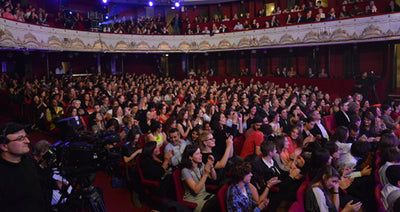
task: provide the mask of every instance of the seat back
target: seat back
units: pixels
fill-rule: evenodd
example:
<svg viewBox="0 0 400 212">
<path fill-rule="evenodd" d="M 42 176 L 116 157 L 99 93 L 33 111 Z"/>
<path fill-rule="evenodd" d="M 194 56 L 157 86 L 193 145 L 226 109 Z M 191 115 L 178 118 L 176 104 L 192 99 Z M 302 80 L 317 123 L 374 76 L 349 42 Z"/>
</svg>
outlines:
<svg viewBox="0 0 400 212">
<path fill-rule="evenodd" d="M 296 201 L 291 205 L 291 206 L 288 211 L 289 212 L 300 212 L 304 211 L 304 209 L 300 203 Z"/>
<path fill-rule="evenodd" d="M 183 204 L 189 207 L 190 208 L 194 209 L 198 206 L 196 205 L 198 204 L 189 202 L 183 200 L 184 193 L 184 189 L 181 180 L 181 171 L 180 169 L 176 169 L 173 173 L 173 178 L 178 202 Z"/>
<path fill-rule="evenodd" d="M 236 137 L 233 142 L 234 147 L 236 155 L 240 155 L 241 151 L 242 148 L 245 141 L 245 139 L 243 135 L 242 136 Z"/>
<path fill-rule="evenodd" d="M 145 179 L 145 177 L 144 177 L 141 165 L 141 161 L 140 160 L 141 156 L 139 154 L 136 158 L 136 163 L 138 171 L 142 185 L 146 186 L 155 187 L 159 186 L 159 182 L 158 181 L 154 181 Z"/>
<path fill-rule="evenodd" d="M 293 204 L 291 207 L 292 211 L 300 212 L 304 212 L 305 211 L 304 206 L 304 199 L 306 191 L 307 188 L 310 182 L 310 181 L 305 180 L 300 186 L 296 194 L 296 204 Z M 290 208 L 289 211 L 291 211 Z"/>
<path fill-rule="evenodd" d="M 141 135 L 139 139 L 140 144 L 139 142 L 140 148 L 143 148 L 145 143 L 145 140 L 146 136 L 150 133 L 146 133 L 146 134 Z"/>
<path fill-rule="evenodd" d="M 221 212 L 225 212 L 226 210 L 226 204 L 225 206 L 226 200 L 226 192 L 229 186 L 228 184 L 229 183 L 225 184 L 219 189 L 218 194 L 218 198 L 220 209 Z"/>
<path fill-rule="evenodd" d="M 381 194 L 382 186 L 381 184 L 377 184 L 375 188 L 375 197 L 377 204 L 378 208 L 378 212 L 385 212 L 385 209 L 381 199 Z"/>
<path fill-rule="evenodd" d="M 329 116 L 324 116 L 322 119 L 325 124 L 325 125 L 327 129 L 330 133 L 334 134 L 335 131 L 337 127 L 336 120 L 334 115 L 327 115 Z"/>
</svg>

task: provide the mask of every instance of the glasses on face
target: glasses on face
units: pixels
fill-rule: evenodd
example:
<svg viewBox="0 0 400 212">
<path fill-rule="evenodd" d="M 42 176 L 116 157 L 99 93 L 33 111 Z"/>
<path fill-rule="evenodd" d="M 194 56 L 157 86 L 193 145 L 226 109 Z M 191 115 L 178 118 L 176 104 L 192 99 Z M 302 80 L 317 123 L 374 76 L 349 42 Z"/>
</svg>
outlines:
<svg viewBox="0 0 400 212">
<path fill-rule="evenodd" d="M 216 139 L 214 138 L 210 138 L 205 140 L 203 141 L 212 141 Z"/>
<path fill-rule="evenodd" d="M 21 136 L 15 139 L 11 140 L 9 140 L 9 142 L 20 141 L 26 141 L 24 140 L 28 138 L 28 135 L 23 135 L 25 136 Z"/>
</svg>

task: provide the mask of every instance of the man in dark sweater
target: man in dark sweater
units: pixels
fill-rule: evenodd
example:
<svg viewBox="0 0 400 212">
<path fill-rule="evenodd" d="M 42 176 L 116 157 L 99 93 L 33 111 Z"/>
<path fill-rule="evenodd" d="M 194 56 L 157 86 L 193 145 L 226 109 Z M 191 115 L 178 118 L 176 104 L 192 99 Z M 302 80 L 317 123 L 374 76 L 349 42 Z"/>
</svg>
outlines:
<svg viewBox="0 0 400 212">
<path fill-rule="evenodd" d="M 27 154 L 30 151 L 29 146 L 30 141 L 29 140 L 23 126 L 15 123 L 9 123 L 0 128 L 0 206 L 0 210 L 5 212 L 18 211 L 46 211 L 39 179 L 35 163 Z"/>
</svg>

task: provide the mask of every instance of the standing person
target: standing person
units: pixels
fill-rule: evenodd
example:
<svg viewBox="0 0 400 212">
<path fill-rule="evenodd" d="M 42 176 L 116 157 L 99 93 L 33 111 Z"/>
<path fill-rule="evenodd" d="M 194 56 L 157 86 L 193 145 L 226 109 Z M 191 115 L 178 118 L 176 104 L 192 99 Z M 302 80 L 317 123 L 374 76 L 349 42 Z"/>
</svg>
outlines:
<svg viewBox="0 0 400 212">
<path fill-rule="evenodd" d="M 174 18 L 172 19 L 171 24 L 173 27 L 173 34 L 175 35 L 179 35 L 180 33 L 180 18 L 178 13 L 176 13 Z"/>
<path fill-rule="evenodd" d="M 38 173 L 34 161 L 26 154 L 30 151 L 29 147 L 30 141 L 26 132 L 23 126 L 15 123 L 9 123 L 0 128 L 0 145 L 0 203 L 2 211 L 46 211 L 45 209 L 46 203 L 43 197 Z"/>
</svg>

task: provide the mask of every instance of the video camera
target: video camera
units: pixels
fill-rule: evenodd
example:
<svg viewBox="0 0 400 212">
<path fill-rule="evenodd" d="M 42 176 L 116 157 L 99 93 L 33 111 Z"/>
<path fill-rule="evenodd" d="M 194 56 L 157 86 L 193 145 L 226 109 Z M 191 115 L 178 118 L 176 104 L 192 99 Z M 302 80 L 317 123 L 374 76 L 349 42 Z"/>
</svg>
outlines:
<svg viewBox="0 0 400 212">
<path fill-rule="evenodd" d="M 121 138 L 117 132 L 111 131 L 105 131 L 98 134 L 78 135 L 66 141 L 60 141 L 51 146 L 48 152 L 41 158 L 47 163 L 47 167 L 54 168 L 59 171 L 61 175 L 65 177 L 69 181 L 76 177 L 87 175 L 100 171 L 112 172 L 115 166 L 116 168 L 121 158 L 120 150 L 116 146 L 121 140 Z"/>
</svg>

